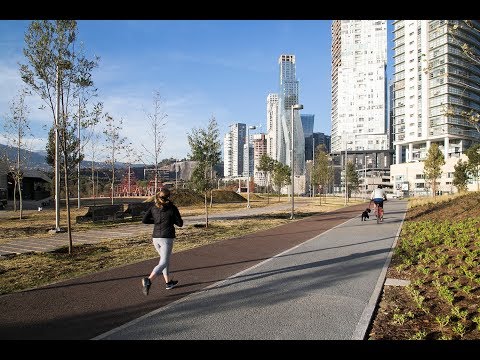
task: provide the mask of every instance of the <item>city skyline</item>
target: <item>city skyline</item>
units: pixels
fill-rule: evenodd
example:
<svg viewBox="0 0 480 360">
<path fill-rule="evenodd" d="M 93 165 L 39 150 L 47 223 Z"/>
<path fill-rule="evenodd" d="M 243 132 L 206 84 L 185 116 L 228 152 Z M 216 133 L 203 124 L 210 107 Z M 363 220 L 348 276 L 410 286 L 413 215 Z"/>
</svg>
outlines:
<svg viewBox="0 0 480 360">
<path fill-rule="evenodd" d="M 256 132 L 266 133 L 266 95 L 278 91 L 278 57 L 283 53 L 294 54 L 297 60 L 297 74 L 300 90 L 300 101 L 304 106 L 304 112 L 315 115 L 315 131 L 330 134 L 330 70 L 331 20 L 326 20 L 79 20 L 78 25 L 79 40 L 85 43 L 88 57 L 100 56 L 99 68 L 93 72 L 93 79 L 99 90 L 99 99 L 105 103 L 105 111 L 124 121 L 123 133 L 138 149 L 140 144 L 148 144 L 149 139 L 146 133 L 146 112 L 152 111 L 153 91 L 158 90 L 165 102 L 165 111 L 168 115 L 166 127 L 166 140 L 160 158 L 185 158 L 189 152 L 187 134 L 194 128 L 206 127 L 210 118 L 214 115 L 219 125 L 221 142 L 231 123 L 244 123 L 261 125 Z M 3 119 L 8 112 L 8 105 L 22 85 L 18 70 L 18 62 L 25 62 L 22 52 L 25 32 L 30 20 L 1 20 L 0 25 L 0 76 L 3 80 L 0 85 L 0 115 Z M 30 119 L 34 131 L 44 139 L 53 121 L 50 112 L 37 109 L 43 102 L 35 96 L 29 103 L 31 108 Z M 33 150 L 45 150 L 45 140 L 39 140 Z"/>
</svg>

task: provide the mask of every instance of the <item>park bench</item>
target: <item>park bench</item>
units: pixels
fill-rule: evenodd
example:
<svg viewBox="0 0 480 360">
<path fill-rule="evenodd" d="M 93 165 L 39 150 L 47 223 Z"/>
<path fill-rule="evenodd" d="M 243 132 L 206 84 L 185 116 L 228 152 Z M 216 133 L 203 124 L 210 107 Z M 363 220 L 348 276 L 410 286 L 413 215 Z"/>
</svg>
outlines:
<svg viewBox="0 0 480 360">
<path fill-rule="evenodd" d="M 140 203 L 129 203 L 127 208 L 124 212 L 124 217 L 131 217 L 132 219 L 139 218 L 143 217 L 143 216 L 150 207 L 153 206 L 153 202 L 142 202 Z"/>
<path fill-rule="evenodd" d="M 76 217 L 76 221 L 77 223 L 93 221 L 93 222 L 98 221 L 115 221 L 124 218 L 124 204 L 114 204 L 112 205 L 97 205 L 88 207 L 88 211 L 85 215 Z"/>
</svg>

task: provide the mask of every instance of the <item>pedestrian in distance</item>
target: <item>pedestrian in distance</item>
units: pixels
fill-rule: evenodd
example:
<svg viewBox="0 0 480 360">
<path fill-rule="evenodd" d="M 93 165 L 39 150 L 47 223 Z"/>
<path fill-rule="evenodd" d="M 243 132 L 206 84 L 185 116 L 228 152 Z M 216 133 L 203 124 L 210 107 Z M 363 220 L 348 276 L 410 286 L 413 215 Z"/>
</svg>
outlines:
<svg viewBox="0 0 480 360">
<path fill-rule="evenodd" d="M 154 224 L 152 239 L 153 244 L 160 257 L 159 263 L 154 268 L 149 276 L 142 279 L 143 294 L 148 295 L 153 279 L 162 274 L 165 281 L 167 290 L 173 289 L 177 285 L 178 281 L 171 279 L 169 273 L 169 263 L 176 235 L 175 230 L 175 225 L 179 227 L 183 227 L 183 220 L 178 209 L 170 199 L 170 190 L 164 187 L 156 194 L 154 203 L 145 214 L 142 220 L 143 224 Z"/>
</svg>

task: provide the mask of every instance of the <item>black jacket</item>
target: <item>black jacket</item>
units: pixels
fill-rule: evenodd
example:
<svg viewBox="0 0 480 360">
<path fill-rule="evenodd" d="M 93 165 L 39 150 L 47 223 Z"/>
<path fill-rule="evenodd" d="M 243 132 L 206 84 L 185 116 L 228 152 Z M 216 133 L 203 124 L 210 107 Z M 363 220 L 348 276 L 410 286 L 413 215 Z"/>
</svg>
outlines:
<svg viewBox="0 0 480 360">
<path fill-rule="evenodd" d="M 176 238 L 174 225 L 181 227 L 183 226 L 183 219 L 182 219 L 178 209 L 173 203 L 169 202 L 169 203 L 162 207 L 158 207 L 154 205 L 146 212 L 142 220 L 142 223 L 147 224 L 154 224 L 154 228 L 152 238 Z"/>
</svg>

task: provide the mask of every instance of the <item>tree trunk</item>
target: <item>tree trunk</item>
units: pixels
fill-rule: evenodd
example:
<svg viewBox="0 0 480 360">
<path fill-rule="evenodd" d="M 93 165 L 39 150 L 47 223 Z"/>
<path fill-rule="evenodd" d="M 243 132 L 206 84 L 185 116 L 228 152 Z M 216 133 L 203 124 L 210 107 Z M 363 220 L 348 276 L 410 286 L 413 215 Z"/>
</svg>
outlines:
<svg viewBox="0 0 480 360">
<path fill-rule="evenodd" d="M 15 177 L 14 184 L 13 201 L 13 209 L 15 213 L 17 211 L 16 194 L 17 190 L 18 182 Z"/>
<path fill-rule="evenodd" d="M 113 206 L 114 202 L 114 188 L 115 174 L 114 176 L 115 172 L 114 167 L 112 167 L 112 175 L 111 192 L 111 203 Z M 156 189 L 156 186 L 155 187 Z"/>
<path fill-rule="evenodd" d="M 67 167 L 66 164 L 66 160 L 65 160 L 64 161 L 65 166 L 64 167 L 65 189 L 66 204 L 67 220 L 67 227 L 69 243 L 69 253 L 71 256 L 73 246 L 71 230 L 71 218 L 70 213 L 69 196 L 68 175 Z M 65 159 L 67 155 L 64 151 L 64 159 Z"/>
<path fill-rule="evenodd" d="M 266 186 L 267 190 L 267 204 L 269 204 L 269 175 L 267 172 L 267 182 Z"/>
<path fill-rule="evenodd" d="M 206 216 L 205 219 L 205 227 L 208 228 L 208 214 L 207 197 L 207 191 L 205 191 L 204 196 L 205 215 Z"/>
<path fill-rule="evenodd" d="M 20 221 L 22 219 L 23 211 L 22 194 L 22 190 L 20 185 L 21 179 L 20 177 L 18 181 L 19 185 L 18 184 L 19 196 L 19 217 Z"/>
</svg>

